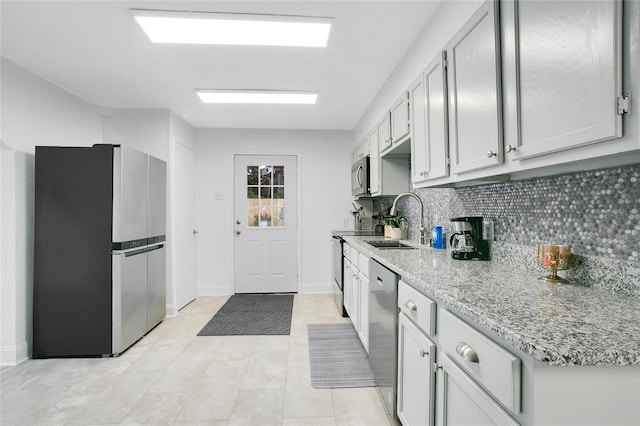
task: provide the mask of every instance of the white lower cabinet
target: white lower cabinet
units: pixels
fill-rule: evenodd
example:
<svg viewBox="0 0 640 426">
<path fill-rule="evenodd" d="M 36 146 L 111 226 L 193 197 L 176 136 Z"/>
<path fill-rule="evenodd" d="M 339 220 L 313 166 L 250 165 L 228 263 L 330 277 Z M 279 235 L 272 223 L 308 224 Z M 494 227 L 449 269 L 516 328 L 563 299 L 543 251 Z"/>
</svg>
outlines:
<svg viewBox="0 0 640 426">
<path fill-rule="evenodd" d="M 349 259 L 346 257 L 344 258 L 343 281 L 344 305 L 345 309 L 350 316 L 352 316 L 353 309 L 352 304 L 352 296 L 353 278 L 351 270 L 352 265 Z"/>
<path fill-rule="evenodd" d="M 398 397 L 397 412 L 399 418 L 403 425 L 434 425 L 434 407 L 435 385 L 434 365 L 435 359 L 435 345 L 404 313 L 400 313 L 399 318 L 398 341 L 398 386 L 397 393 Z"/>
<path fill-rule="evenodd" d="M 357 333 L 366 351 L 368 352 L 368 342 L 369 338 L 368 317 L 369 265 L 369 258 L 360 253 L 354 247 L 349 247 L 349 258 L 345 257 L 344 282 L 344 304 L 353 326 Z"/>
<path fill-rule="evenodd" d="M 435 302 L 401 280 L 398 289 L 399 318 L 398 323 L 398 368 L 397 415 L 404 426 L 433 425 L 519 425 L 512 413 L 520 413 L 521 383 L 521 360 L 510 353 L 446 310 L 437 309 Z"/>
<path fill-rule="evenodd" d="M 437 425 L 475 425 L 479 426 L 488 425 L 519 425 L 516 421 L 461 369 L 445 353 L 440 353 L 438 362 L 439 368 L 437 379 L 438 383 L 437 397 L 439 402 L 438 407 Z"/>
<path fill-rule="evenodd" d="M 359 288 L 359 321 L 358 334 L 365 349 L 368 352 L 369 329 L 368 324 L 368 303 L 369 280 L 361 271 L 358 278 Z"/>
<path fill-rule="evenodd" d="M 436 306 L 436 302 L 401 280 L 398 286 L 398 366 L 397 415 L 403 426 L 448 425 L 634 425 L 640 425 L 640 365 L 554 366 L 536 360 L 489 337 L 477 327 L 446 310 Z"/>
</svg>

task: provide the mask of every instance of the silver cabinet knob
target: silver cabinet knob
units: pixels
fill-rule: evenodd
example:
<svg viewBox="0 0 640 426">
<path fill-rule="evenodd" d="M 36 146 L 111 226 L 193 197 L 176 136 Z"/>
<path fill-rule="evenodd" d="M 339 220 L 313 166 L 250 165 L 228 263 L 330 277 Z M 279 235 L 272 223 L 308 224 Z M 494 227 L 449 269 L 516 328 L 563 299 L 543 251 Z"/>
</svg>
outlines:
<svg viewBox="0 0 640 426">
<path fill-rule="evenodd" d="M 460 342 L 456 348 L 456 352 L 464 359 L 470 362 L 479 363 L 479 359 L 477 354 L 469 345 L 464 342 Z"/>
<path fill-rule="evenodd" d="M 506 147 L 506 152 L 508 153 L 514 151 L 516 151 L 517 147 L 515 146 L 513 146 L 509 144 Z"/>
<path fill-rule="evenodd" d="M 411 300 L 409 300 L 405 303 L 405 307 L 411 311 L 417 311 L 417 306 L 415 302 Z"/>
<path fill-rule="evenodd" d="M 488 151 L 486 155 L 487 155 L 487 158 L 491 158 L 498 155 L 494 152 L 490 150 L 491 151 Z"/>
<path fill-rule="evenodd" d="M 199 233 L 199 231 L 194 229 L 192 232 L 193 235 L 195 235 Z"/>
<path fill-rule="evenodd" d="M 420 349 L 420 356 L 423 357 L 428 356 L 429 354 L 429 352 L 424 350 L 425 349 Z"/>
<path fill-rule="evenodd" d="M 241 233 L 241 231 L 239 230 L 237 230 L 235 231 L 236 235 L 240 235 Z"/>
<path fill-rule="evenodd" d="M 241 221 L 240 220 L 236 220 L 236 224 L 239 225 L 241 224 Z"/>
</svg>

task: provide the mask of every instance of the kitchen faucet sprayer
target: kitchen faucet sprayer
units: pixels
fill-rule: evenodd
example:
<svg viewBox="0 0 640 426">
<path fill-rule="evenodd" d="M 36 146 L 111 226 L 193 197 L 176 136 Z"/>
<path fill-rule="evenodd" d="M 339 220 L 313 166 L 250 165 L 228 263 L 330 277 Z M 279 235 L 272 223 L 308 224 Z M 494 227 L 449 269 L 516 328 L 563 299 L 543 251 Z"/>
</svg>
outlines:
<svg viewBox="0 0 640 426">
<path fill-rule="evenodd" d="M 420 245 L 424 245 L 426 242 L 425 230 L 424 221 L 424 206 L 422 201 L 419 196 L 418 197 L 415 193 L 408 192 L 402 193 L 397 196 L 393 202 L 392 206 L 390 210 L 390 216 L 397 216 L 397 209 L 396 205 L 398 200 L 403 197 L 409 196 L 415 199 L 419 202 L 420 208 L 420 215 L 419 236 L 420 234 L 419 243 Z"/>
</svg>

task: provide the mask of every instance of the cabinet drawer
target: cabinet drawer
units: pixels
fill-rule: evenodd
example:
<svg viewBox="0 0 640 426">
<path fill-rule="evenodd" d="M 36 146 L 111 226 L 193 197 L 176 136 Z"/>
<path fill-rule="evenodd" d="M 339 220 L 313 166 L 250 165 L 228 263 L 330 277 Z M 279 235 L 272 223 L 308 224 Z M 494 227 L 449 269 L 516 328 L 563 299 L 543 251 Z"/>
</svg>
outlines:
<svg viewBox="0 0 640 426">
<path fill-rule="evenodd" d="M 464 322 L 446 310 L 440 310 L 438 314 L 438 333 L 442 350 L 448 353 L 452 359 L 482 386 L 507 408 L 516 414 L 520 411 L 521 391 L 521 360 L 516 357 Z"/>
<path fill-rule="evenodd" d="M 435 335 L 435 326 L 436 304 L 430 299 L 403 281 L 400 281 L 398 292 L 398 305 L 401 311 L 423 330 L 427 335 Z"/>
<path fill-rule="evenodd" d="M 369 279 L 369 258 L 361 253 L 359 253 L 358 260 L 358 267 L 361 274 L 365 276 L 365 278 Z"/>
</svg>

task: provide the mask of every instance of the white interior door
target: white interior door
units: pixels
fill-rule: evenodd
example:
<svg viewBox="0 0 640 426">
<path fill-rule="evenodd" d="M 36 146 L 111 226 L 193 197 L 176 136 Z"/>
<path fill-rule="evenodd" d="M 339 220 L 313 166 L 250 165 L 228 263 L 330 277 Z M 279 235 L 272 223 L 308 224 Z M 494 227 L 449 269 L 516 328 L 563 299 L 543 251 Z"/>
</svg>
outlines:
<svg viewBox="0 0 640 426">
<path fill-rule="evenodd" d="M 256 293 L 297 292 L 297 157 L 291 156 L 235 155 L 234 210 L 235 217 L 234 282 L 235 293 Z"/>
<path fill-rule="evenodd" d="M 175 246 L 176 254 L 176 309 L 180 309 L 197 297 L 197 276 L 196 215 L 196 180 L 195 171 L 196 165 L 195 152 L 191 149 L 176 142 L 175 156 L 176 184 L 176 199 L 175 203 L 176 219 L 176 242 Z"/>
</svg>

